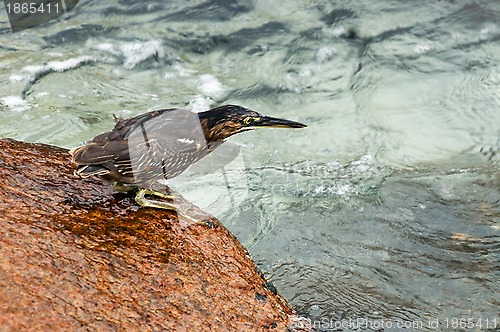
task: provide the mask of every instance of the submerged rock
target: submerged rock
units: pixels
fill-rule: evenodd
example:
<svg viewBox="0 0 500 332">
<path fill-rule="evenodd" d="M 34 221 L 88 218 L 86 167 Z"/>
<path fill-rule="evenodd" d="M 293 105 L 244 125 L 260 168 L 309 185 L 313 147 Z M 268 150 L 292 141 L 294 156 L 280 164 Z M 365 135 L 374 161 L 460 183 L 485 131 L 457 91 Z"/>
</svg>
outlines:
<svg viewBox="0 0 500 332">
<path fill-rule="evenodd" d="M 74 168 L 69 161 L 68 150 L 46 145 L 24 143 L 0 138 L 0 325 L 3 331 L 13 330 L 81 330 L 226 331 L 286 331 L 295 324 L 289 304 L 269 289 L 246 251 L 233 235 L 214 218 L 198 223 L 180 223 L 174 212 L 147 208 L 138 208 L 131 195 L 114 193 L 98 180 L 81 179 L 73 175 Z"/>
</svg>

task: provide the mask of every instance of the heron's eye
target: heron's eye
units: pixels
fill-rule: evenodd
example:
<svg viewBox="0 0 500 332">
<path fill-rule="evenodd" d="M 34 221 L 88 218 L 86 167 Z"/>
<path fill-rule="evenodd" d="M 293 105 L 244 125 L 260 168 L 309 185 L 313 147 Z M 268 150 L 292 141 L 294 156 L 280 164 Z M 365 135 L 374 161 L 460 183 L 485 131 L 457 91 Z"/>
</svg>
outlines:
<svg viewBox="0 0 500 332">
<path fill-rule="evenodd" d="M 258 117 L 246 117 L 243 121 L 245 125 L 251 125 L 251 124 L 256 122 L 260 120 L 260 118 Z"/>
</svg>

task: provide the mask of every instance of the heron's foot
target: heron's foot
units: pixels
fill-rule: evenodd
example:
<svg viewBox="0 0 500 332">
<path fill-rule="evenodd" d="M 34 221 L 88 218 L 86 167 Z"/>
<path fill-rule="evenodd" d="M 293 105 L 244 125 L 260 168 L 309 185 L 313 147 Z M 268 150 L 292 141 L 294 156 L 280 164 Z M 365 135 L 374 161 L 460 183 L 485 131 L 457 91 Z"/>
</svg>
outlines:
<svg viewBox="0 0 500 332">
<path fill-rule="evenodd" d="M 178 216 L 181 216 L 186 219 L 192 222 L 198 223 L 200 221 L 195 219 L 177 206 L 173 203 L 165 200 L 174 200 L 179 197 L 174 194 L 166 194 L 162 192 L 152 189 L 146 189 L 142 188 L 144 189 L 139 189 L 135 197 L 135 201 L 142 207 L 149 207 L 169 210 L 177 212 Z M 159 197 L 161 199 L 146 198 L 146 195 Z"/>
<path fill-rule="evenodd" d="M 120 182 L 115 182 L 114 185 L 114 189 L 118 192 L 129 192 L 135 190 L 137 190 L 137 186 L 127 184 Z"/>
<path fill-rule="evenodd" d="M 179 210 L 177 206 L 170 202 L 164 201 L 166 199 L 169 200 L 173 200 L 178 197 L 174 195 L 169 195 L 159 191 L 152 189 L 146 189 L 142 188 L 144 189 L 139 189 L 135 197 L 135 201 L 140 205 L 144 207 L 150 207 L 170 210 L 177 211 Z M 164 200 L 152 199 L 146 198 L 146 195 L 159 197 Z"/>
</svg>

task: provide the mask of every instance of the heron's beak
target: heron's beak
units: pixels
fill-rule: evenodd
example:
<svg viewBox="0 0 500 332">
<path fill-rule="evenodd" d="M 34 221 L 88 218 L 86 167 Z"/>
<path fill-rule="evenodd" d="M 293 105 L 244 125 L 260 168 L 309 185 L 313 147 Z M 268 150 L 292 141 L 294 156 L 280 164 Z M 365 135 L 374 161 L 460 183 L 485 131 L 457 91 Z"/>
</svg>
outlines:
<svg viewBox="0 0 500 332">
<path fill-rule="evenodd" d="M 261 116 L 263 117 L 257 118 L 255 122 L 251 124 L 252 127 L 256 127 L 257 128 L 261 127 L 284 128 L 303 128 L 307 127 L 307 125 L 297 122 L 289 120 L 271 117 L 265 116 Z"/>
</svg>

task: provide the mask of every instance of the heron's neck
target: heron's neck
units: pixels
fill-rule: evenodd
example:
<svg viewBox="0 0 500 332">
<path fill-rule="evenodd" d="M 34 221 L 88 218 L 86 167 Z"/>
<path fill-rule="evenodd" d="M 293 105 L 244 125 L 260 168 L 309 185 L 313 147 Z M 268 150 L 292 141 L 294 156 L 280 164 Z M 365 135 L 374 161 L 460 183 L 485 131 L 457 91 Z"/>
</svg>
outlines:
<svg viewBox="0 0 500 332">
<path fill-rule="evenodd" d="M 224 128 L 224 123 L 214 123 L 212 119 L 208 118 L 205 118 L 201 116 L 204 113 L 200 113 L 200 122 L 205 138 L 208 143 L 213 143 L 213 144 L 217 143 L 222 144 L 228 137 Z"/>
</svg>

